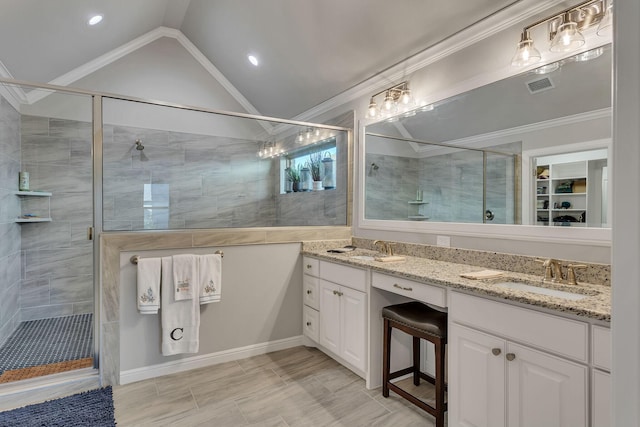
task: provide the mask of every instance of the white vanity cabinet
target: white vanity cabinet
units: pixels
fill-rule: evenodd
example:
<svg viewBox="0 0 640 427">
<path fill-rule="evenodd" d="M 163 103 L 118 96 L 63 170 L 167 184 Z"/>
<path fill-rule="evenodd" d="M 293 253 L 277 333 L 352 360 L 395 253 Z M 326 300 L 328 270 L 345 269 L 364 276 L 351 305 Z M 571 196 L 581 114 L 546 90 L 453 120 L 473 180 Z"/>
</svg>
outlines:
<svg viewBox="0 0 640 427">
<path fill-rule="evenodd" d="M 449 426 L 501 427 L 540 426 L 588 426 L 588 324 L 453 291 L 449 301 Z"/>
<path fill-rule="evenodd" d="M 303 297 L 304 301 L 303 316 L 304 321 L 303 328 L 305 336 L 317 343 L 341 362 L 345 362 L 363 375 L 366 373 L 367 349 L 367 285 L 368 271 L 303 256 Z"/>
</svg>

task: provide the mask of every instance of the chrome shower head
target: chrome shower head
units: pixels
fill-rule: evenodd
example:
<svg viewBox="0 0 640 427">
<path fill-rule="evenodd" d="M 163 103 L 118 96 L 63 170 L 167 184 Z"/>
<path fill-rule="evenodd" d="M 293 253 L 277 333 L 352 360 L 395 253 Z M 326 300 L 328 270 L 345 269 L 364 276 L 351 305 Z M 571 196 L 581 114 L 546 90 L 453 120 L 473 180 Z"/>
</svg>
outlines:
<svg viewBox="0 0 640 427">
<path fill-rule="evenodd" d="M 141 151 L 145 149 L 144 145 L 143 145 L 141 140 L 135 140 L 136 150 Z"/>
</svg>

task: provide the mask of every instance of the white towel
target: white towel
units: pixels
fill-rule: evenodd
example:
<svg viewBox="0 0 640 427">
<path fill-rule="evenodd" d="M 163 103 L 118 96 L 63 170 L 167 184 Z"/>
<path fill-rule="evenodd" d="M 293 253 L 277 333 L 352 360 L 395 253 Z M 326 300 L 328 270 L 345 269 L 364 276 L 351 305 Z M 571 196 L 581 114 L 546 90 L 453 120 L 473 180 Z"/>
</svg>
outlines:
<svg viewBox="0 0 640 427">
<path fill-rule="evenodd" d="M 162 354 L 165 356 L 182 353 L 197 353 L 199 349 L 199 339 L 200 311 L 197 298 L 178 300 L 175 299 L 175 288 L 173 280 L 173 267 L 174 263 L 172 257 L 162 257 L 162 304 L 161 315 L 162 335 Z"/>
<path fill-rule="evenodd" d="M 198 294 L 197 285 L 197 256 L 192 254 L 185 254 L 181 255 L 172 255 L 173 271 L 174 293 L 174 297 L 176 301 L 195 298 L 193 297 Z"/>
<path fill-rule="evenodd" d="M 222 262 L 220 254 L 209 254 L 199 256 L 198 263 L 198 270 L 199 300 L 200 304 L 208 304 L 214 302 L 219 302 L 221 299 L 221 270 Z"/>
<path fill-rule="evenodd" d="M 137 266 L 137 308 L 141 314 L 157 314 L 160 307 L 161 262 L 160 258 L 139 258 Z"/>
</svg>

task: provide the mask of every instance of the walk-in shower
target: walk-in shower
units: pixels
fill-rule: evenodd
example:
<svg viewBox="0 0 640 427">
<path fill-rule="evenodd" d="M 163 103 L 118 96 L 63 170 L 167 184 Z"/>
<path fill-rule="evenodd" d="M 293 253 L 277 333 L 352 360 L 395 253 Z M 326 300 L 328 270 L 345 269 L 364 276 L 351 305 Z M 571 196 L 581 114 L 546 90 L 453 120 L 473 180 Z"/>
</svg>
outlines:
<svg viewBox="0 0 640 427">
<path fill-rule="evenodd" d="M 45 85 L 46 89 L 6 80 L 0 87 L 0 170 L 6 171 L 0 175 L 0 275 L 4 280 L 0 285 L 0 383 L 74 369 L 98 366 L 100 315 L 113 309 L 102 304 L 99 283 L 99 247 L 94 237 L 104 233 L 158 230 L 347 225 L 349 144 L 348 118 L 324 125 L 210 110 Z M 303 171 L 318 154 L 322 160 L 318 189 L 311 180 L 299 183 L 301 191 L 292 191 L 293 171 Z M 19 172 L 29 173 L 29 188 L 18 192 Z M 110 347 L 104 360 L 118 360 Z M 267 145 L 278 149 L 272 153 L 263 151 Z M 328 173 L 331 185 L 323 186 Z"/>
</svg>

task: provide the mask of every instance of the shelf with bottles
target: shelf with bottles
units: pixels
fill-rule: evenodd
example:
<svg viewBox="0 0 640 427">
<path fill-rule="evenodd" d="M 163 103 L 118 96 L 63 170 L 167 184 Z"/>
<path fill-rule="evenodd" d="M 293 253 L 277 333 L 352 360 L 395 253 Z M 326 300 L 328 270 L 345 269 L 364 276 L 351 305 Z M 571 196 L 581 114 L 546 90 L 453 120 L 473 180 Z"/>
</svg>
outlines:
<svg viewBox="0 0 640 427">
<path fill-rule="evenodd" d="M 16 223 L 33 223 L 50 222 L 52 221 L 50 199 L 53 193 L 45 191 L 38 191 L 21 190 L 13 192 L 17 196 L 21 198 L 21 210 L 22 214 L 17 218 L 15 220 Z"/>
</svg>

